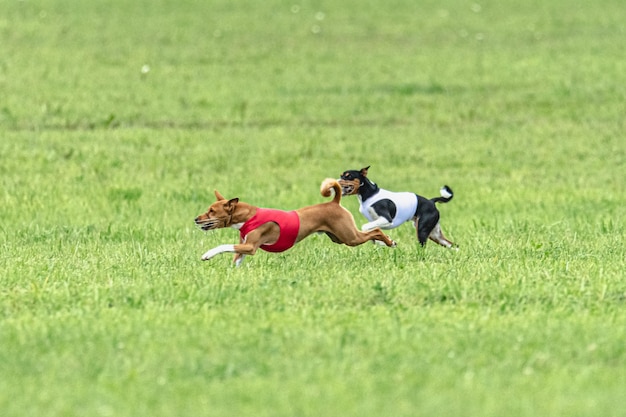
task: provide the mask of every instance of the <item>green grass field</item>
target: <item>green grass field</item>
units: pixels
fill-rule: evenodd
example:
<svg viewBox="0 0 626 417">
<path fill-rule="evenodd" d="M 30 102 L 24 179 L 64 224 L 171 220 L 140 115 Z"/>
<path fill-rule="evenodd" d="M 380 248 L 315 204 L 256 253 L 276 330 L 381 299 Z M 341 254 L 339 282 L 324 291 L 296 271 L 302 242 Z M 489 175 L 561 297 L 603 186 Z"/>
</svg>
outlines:
<svg viewBox="0 0 626 417">
<path fill-rule="evenodd" d="M 626 10 L 622 0 L 578 1 L 340 1 L 46 0 L 4 0 L 0 4 L 0 415 L 5 416 L 415 417 L 626 416 L 626 258 L 625 253 L 626 179 Z M 235 269 L 228 254 L 203 263 L 199 257 L 214 245 L 237 242 L 238 232 L 228 229 L 203 234 L 192 222 L 214 199 L 213 190 L 264 207 L 291 209 L 328 200 L 318 195 L 321 180 L 367 165 L 380 187 L 435 197 L 443 183 L 455 189 L 455 200 L 441 207 L 443 232 L 461 247 L 458 253 L 431 244 L 419 248 L 410 224 L 388 232 L 399 243 L 395 250 L 368 244 L 353 248 L 336 245 L 323 235 L 311 236 L 285 254 L 260 252 Z M 356 197 L 342 201 L 362 225 Z"/>
</svg>

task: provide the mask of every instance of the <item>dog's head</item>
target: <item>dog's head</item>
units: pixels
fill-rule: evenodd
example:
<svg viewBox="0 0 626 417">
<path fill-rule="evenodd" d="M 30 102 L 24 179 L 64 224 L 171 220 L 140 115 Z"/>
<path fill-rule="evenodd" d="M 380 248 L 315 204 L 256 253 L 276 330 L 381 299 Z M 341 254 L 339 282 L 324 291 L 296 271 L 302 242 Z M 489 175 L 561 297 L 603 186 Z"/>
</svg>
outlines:
<svg viewBox="0 0 626 417">
<path fill-rule="evenodd" d="M 239 199 L 235 198 L 227 200 L 215 189 L 215 194 L 217 201 L 210 206 L 205 213 L 200 215 L 195 218 L 195 224 L 204 231 L 220 228 L 224 228 L 230 226 L 233 222 L 233 218 Z"/>
<path fill-rule="evenodd" d="M 342 189 L 342 196 L 354 195 L 359 194 L 359 190 L 362 185 L 366 182 L 367 174 L 369 166 L 358 170 L 348 170 L 343 172 L 340 177 L 338 181 Z"/>
</svg>

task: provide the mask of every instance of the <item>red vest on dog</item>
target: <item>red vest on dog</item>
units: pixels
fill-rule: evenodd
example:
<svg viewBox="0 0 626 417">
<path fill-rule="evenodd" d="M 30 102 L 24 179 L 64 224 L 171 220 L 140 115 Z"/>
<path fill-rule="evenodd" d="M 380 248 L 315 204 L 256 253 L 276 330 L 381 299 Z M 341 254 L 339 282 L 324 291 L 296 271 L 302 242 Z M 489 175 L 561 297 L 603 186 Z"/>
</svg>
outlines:
<svg viewBox="0 0 626 417">
<path fill-rule="evenodd" d="M 268 245 L 261 245 L 260 248 L 269 252 L 282 252 L 292 247 L 295 243 L 299 229 L 300 221 L 298 214 L 294 211 L 286 211 L 271 209 L 258 208 L 255 215 L 243 224 L 240 230 L 240 235 L 241 239 L 245 239 L 246 235 L 253 230 L 268 222 L 273 222 L 279 225 L 280 231 L 278 239 L 274 244 Z"/>
</svg>

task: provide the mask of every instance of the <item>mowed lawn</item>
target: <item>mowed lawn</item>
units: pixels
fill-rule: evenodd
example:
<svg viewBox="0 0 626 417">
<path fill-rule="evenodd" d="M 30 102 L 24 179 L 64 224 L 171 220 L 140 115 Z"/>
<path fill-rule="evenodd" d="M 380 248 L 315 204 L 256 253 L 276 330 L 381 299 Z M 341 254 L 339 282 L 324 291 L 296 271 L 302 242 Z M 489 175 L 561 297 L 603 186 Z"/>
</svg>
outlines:
<svg viewBox="0 0 626 417">
<path fill-rule="evenodd" d="M 626 168 L 626 10 L 622 0 L 574 1 L 284 1 L 4 0 L 0 5 L 0 416 L 317 416 L 499 416 L 625 416 L 626 370 L 625 188 Z M 259 206 L 292 209 L 329 200 L 318 193 L 321 180 L 370 165 L 370 177 L 383 188 L 434 197 L 445 183 L 456 192 L 453 201 L 440 205 L 442 230 L 461 248 L 457 253 L 431 243 L 421 249 L 410 224 L 387 232 L 399 243 L 395 250 L 368 244 L 353 248 L 334 244 L 324 235 L 312 235 L 284 254 L 258 253 L 236 269 L 229 254 L 202 263 L 200 256 L 215 245 L 237 242 L 238 231 L 227 229 L 204 233 L 192 221 L 214 201 L 213 190 Z M 355 196 L 342 201 L 362 226 Z"/>
</svg>

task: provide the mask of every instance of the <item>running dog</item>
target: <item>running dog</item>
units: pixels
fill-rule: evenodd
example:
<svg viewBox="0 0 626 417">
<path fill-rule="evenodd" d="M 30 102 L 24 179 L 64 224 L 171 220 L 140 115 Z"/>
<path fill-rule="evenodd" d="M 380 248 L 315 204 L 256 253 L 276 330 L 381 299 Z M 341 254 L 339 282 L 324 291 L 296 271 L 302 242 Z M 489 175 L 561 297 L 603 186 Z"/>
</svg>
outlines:
<svg viewBox="0 0 626 417">
<path fill-rule="evenodd" d="M 289 211 L 261 208 L 242 202 L 238 198 L 226 199 L 215 189 L 215 194 L 217 201 L 208 208 L 207 212 L 195 218 L 195 224 L 204 231 L 221 228 L 231 227 L 240 231 L 240 243 L 220 245 L 206 252 L 201 259 L 208 260 L 219 254 L 228 252 L 235 253 L 234 262 L 238 267 L 246 255 L 254 255 L 259 248 L 269 252 L 283 252 L 313 233 L 318 232 L 325 232 L 334 243 L 356 246 L 369 241 L 381 241 L 389 247 L 395 247 L 396 243 L 383 233 L 379 227 L 373 227 L 367 231 L 358 231 L 352 213 L 340 205 L 343 190 L 336 179 L 327 179 L 322 182 L 320 189 L 322 196 L 329 197 L 334 193 L 334 197 L 332 201 Z"/>
<path fill-rule="evenodd" d="M 360 170 L 350 170 L 343 172 L 339 181 L 344 196 L 356 194 L 360 204 L 360 213 L 370 221 L 362 226 L 362 230 L 367 231 L 375 228 L 388 229 L 393 229 L 406 222 L 411 221 L 416 228 L 418 240 L 423 247 L 426 243 L 428 238 L 441 245 L 448 248 L 456 248 L 457 246 L 443 235 L 439 222 L 440 214 L 434 203 L 448 203 L 453 197 L 453 191 L 447 186 L 442 187 L 440 191 L 441 196 L 429 199 L 410 192 L 393 192 L 380 188 L 367 177 L 369 166 Z"/>
</svg>

